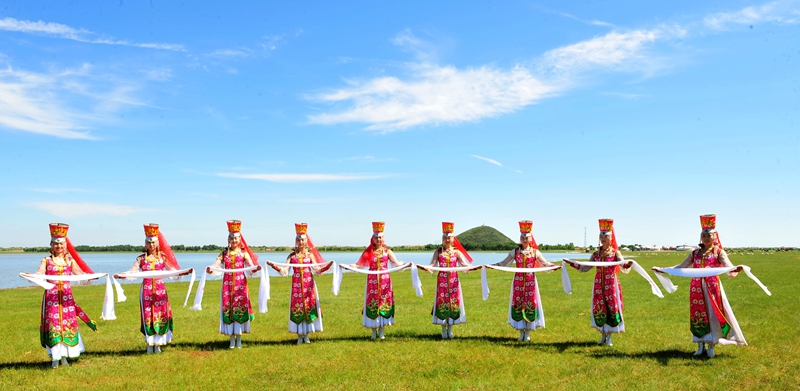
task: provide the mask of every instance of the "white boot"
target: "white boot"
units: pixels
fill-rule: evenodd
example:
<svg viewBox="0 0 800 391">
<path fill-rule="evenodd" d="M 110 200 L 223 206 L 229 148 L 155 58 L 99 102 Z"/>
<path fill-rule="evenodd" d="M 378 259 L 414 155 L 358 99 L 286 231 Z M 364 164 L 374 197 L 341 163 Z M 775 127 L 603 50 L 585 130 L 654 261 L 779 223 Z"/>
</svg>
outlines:
<svg viewBox="0 0 800 391">
<path fill-rule="evenodd" d="M 153 351 L 158 354 L 162 353 L 161 348 L 160 350 L 160 346 L 154 346 Z"/>
<path fill-rule="evenodd" d="M 153 352 L 153 346 L 149 345 L 147 347 L 146 354 L 152 354 Z"/>
<path fill-rule="evenodd" d="M 448 337 L 447 329 L 447 325 L 442 325 L 442 339 L 447 339 Z"/>
<path fill-rule="evenodd" d="M 235 348 L 235 341 L 236 337 L 235 335 L 231 335 L 230 339 L 230 343 L 229 348 L 231 349 Z"/>
<path fill-rule="evenodd" d="M 52 360 L 51 367 L 52 368 L 54 368 L 52 369 L 58 368 L 59 364 L 59 361 L 57 360 Z"/>
<path fill-rule="evenodd" d="M 454 335 L 452 329 L 453 325 L 449 324 L 447 326 L 447 334 L 449 339 L 453 339 L 454 337 Z"/>
<path fill-rule="evenodd" d="M 303 343 L 303 336 L 299 334 L 298 335 L 297 345 L 302 345 Z"/>
<path fill-rule="evenodd" d="M 713 344 L 708 344 L 708 347 L 706 351 L 707 355 L 708 358 L 712 358 L 715 357 L 715 353 L 714 349 L 715 345 Z"/>
<path fill-rule="evenodd" d="M 377 338 L 377 331 L 374 327 L 372 330 L 372 334 L 371 339 L 374 340 Z"/>
<path fill-rule="evenodd" d="M 236 338 L 236 348 L 242 348 L 242 335 L 237 335 Z"/>
<path fill-rule="evenodd" d="M 607 337 L 606 333 L 602 332 L 602 336 L 599 342 L 598 341 L 598 345 L 604 345 L 606 342 Z"/>
<path fill-rule="evenodd" d="M 608 333 L 607 336 L 605 344 L 607 346 L 613 346 L 612 339 L 612 333 Z"/>
<path fill-rule="evenodd" d="M 67 357 L 62 357 L 60 361 L 61 365 L 64 366 L 70 366 L 70 365 L 67 360 Z"/>
<path fill-rule="evenodd" d="M 524 340 L 525 342 L 529 342 L 530 340 L 530 330 L 525 330 L 524 333 Z"/>
<path fill-rule="evenodd" d="M 385 327 L 380 327 L 379 330 L 379 337 L 381 340 L 385 339 L 384 328 Z"/>
<path fill-rule="evenodd" d="M 518 339 L 518 341 L 524 341 L 525 336 L 525 332 L 524 330 L 520 330 L 520 335 Z"/>
<path fill-rule="evenodd" d="M 304 335 L 303 339 L 305 344 L 310 344 L 310 340 L 308 336 L 309 335 Z"/>
<path fill-rule="evenodd" d="M 694 354 L 692 355 L 694 356 L 698 356 L 702 355 L 705 351 L 705 344 L 703 343 L 698 343 L 698 348 Z"/>
</svg>

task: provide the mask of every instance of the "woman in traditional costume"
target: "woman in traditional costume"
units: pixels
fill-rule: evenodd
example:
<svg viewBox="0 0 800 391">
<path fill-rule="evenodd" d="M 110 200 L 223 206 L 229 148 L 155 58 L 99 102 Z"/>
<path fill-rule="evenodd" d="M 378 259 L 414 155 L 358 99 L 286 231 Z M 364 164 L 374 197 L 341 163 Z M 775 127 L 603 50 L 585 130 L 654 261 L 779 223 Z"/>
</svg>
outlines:
<svg viewBox="0 0 800 391">
<path fill-rule="evenodd" d="M 323 274 L 328 267 L 293 267 L 288 328 L 289 332 L 298 335 L 297 344 L 310 343 L 309 334 L 323 331 L 322 314 L 317 287 L 312 274 Z M 307 223 L 295 223 L 296 232 L 295 247 L 285 263 L 292 264 L 305 265 L 316 264 L 325 262 L 321 255 L 314 246 L 307 234 Z M 290 266 L 282 267 L 271 266 L 282 274 L 287 276 Z"/>
<path fill-rule="evenodd" d="M 224 273 L 220 299 L 220 324 L 219 333 L 230 336 L 230 348 L 242 348 L 242 333 L 250 333 L 250 324 L 254 317 L 250 299 L 247 280 L 244 272 L 236 272 L 234 273 Z M 241 234 L 241 220 L 228 220 L 227 224 L 228 228 L 228 247 L 222 251 L 211 266 L 215 268 L 234 269 L 257 266 L 257 256 L 252 252 Z M 207 269 L 207 273 L 212 274 L 211 270 Z"/>
<path fill-rule="evenodd" d="M 537 281 L 535 273 L 515 273 L 511 287 L 509 304 L 508 323 L 520 333 L 518 341 L 530 341 L 530 330 L 545 328 L 545 319 Z M 547 261 L 539 250 L 535 240 L 532 235 L 533 221 L 526 220 L 519 222 L 520 234 L 520 242 L 517 248 L 513 249 L 504 260 L 494 265 L 505 266 L 514 260 L 516 268 L 533 268 L 555 266 Z"/>
<path fill-rule="evenodd" d="M 619 266 L 607 267 L 595 267 L 596 270 L 592 294 L 592 307 L 590 319 L 590 325 L 603 335 L 597 344 L 612 346 L 612 334 L 625 332 L 623 313 L 623 298 L 620 284 L 617 274 L 621 271 L 626 274 L 630 272 L 631 262 Z M 613 219 L 599 219 L 600 232 L 599 236 L 600 246 L 591 256 L 590 262 L 613 262 L 624 261 L 623 255 L 619 251 L 613 225 Z M 594 266 L 582 266 L 570 264 L 581 272 L 590 271 Z"/>
<path fill-rule="evenodd" d="M 437 291 L 434 301 L 432 312 L 432 323 L 442 326 L 442 339 L 454 339 L 452 326 L 466 322 L 466 317 L 461 286 L 457 271 L 439 271 L 437 277 Z M 442 246 L 434 252 L 430 266 L 448 268 L 470 266 L 472 259 L 454 235 L 454 222 L 442 222 Z M 419 266 L 424 270 L 426 268 Z"/>
<path fill-rule="evenodd" d="M 363 326 L 372 330 L 372 339 L 385 339 L 384 327 L 393 325 L 395 309 L 392 284 L 390 274 L 385 273 L 377 275 L 369 274 L 366 281 L 363 314 Z M 372 222 L 373 232 L 370 244 L 362 253 L 356 266 L 373 271 L 385 270 L 389 268 L 389 261 L 396 267 L 404 265 L 398 261 L 392 251 L 385 247 L 384 234 L 385 222 Z"/>
<path fill-rule="evenodd" d="M 715 344 L 724 344 L 746 345 L 746 341 L 730 306 L 723 288 L 718 276 L 700 278 L 692 278 L 690 285 L 690 327 L 693 337 L 693 342 L 697 343 L 698 347 L 694 355 L 699 356 L 705 353 L 710 358 L 715 356 Z M 701 268 L 734 267 L 721 244 L 716 228 L 716 215 L 700 215 L 702 232 L 701 232 L 699 248 L 691 252 L 682 263 L 674 268 Z M 739 269 L 727 273 L 732 278 L 737 276 Z"/>
<path fill-rule="evenodd" d="M 45 291 L 42 304 L 40 331 L 40 340 L 42 345 L 46 350 L 52 361 L 52 368 L 57 368 L 59 364 L 69 366 L 67 358 L 75 358 L 85 351 L 84 344 L 78 328 L 78 317 L 96 332 L 97 326 L 75 302 L 69 281 L 49 281 L 56 286 Z M 81 258 L 67 237 L 69 225 L 61 223 L 50 223 L 51 247 L 50 255 L 42 259 L 36 274 L 62 276 L 89 274 L 94 273 Z"/>
<path fill-rule="evenodd" d="M 143 278 L 140 290 L 140 315 L 141 325 L 140 330 L 144 336 L 147 347 L 146 354 L 161 353 L 161 346 L 165 346 L 172 340 L 173 332 L 173 318 L 171 306 L 163 279 Z M 150 271 L 168 271 L 181 270 L 175 256 L 168 243 L 159 229 L 159 224 L 144 224 L 145 238 L 145 252 L 137 257 L 129 272 Z M 120 278 L 125 278 L 124 273 L 114 276 Z"/>
</svg>

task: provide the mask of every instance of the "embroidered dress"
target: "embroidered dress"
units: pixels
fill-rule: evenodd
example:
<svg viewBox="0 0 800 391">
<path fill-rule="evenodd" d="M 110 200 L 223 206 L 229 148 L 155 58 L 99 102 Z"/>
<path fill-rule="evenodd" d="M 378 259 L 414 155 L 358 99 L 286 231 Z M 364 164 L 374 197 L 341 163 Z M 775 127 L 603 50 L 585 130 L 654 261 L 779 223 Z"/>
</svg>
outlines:
<svg viewBox="0 0 800 391">
<path fill-rule="evenodd" d="M 140 304 L 141 326 L 140 330 L 145 337 L 145 341 L 148 346 L 162 346 L 167 344 L 172 340 L 173 324 L 173 317 L 171 307 L 163 279 L 156 279 L 144 278 L 140 290 Z M 137 259 L 140 271 L 161 271 L 166 270 L 166 256 L 160 251 L 157 256 L 150 256 L 140 255 Z"/>
<path fill-rule="evenodd" d="M 395 309 L 392 284 L 390 273 L 377 275 L 367 275 L 367 282 L 365 288 L 365 296 L 363 314 L 363 326 L 369 328 L 376 328 L 393 325 Z M 369 270 L 375 271 L 388 269 L 389 257 L 388 250 L 384 250 L 382 254 L 373 254 L 373 256 L 369 261 Z"/>
<path fill-rule="evenodd" d="M 289 332 L 302 335 L 323 331 L 322 320 L 322 313 L 320 308 L 317 287 L 312 274 L 312 269 L 308 267 L 293 267 L 289 320 L 288 324 Z M 289 263 L 296 264 L 313 264 L 312 258 L 308 255 L 302 259 L 298 258 L 296 254 L 292 254 Z"/>
<path fill-rule="evenodd" d="M 57 286 L 45 291 L 43 296 L 40 329 L 40 341 L 52 360 L 59 360 L 63 357 L 78 357 L 80 353 L 85 351 L 84 346 L 78 327 L 78 317 L 90 326 L 95 324 L 75 302 L 69 281 L 49 281 Z M 65 258 L 48 256 L 44 258 L 46 275 L 67 276 L 72 275 L 73 259 L 68 253 Z"/>
<path fill-rule="evenodd" d="M 730 307 L 724 290 L 718 276 L 701 278 L 692 278 L 690 285 L 690 329 L 692 333 L 694 342 L 699 343 L 746 345 L 746 342 L 733 312 Z M 694 250 L 681 266 L 697 268 L 718 267 L 727 267 L 732 266 L 724 250 L 718 249 L 706 255 L 701 254 L 700 250 Z"/>
<path fill-rule="evenodd" d="M 592 315 L 590 318 L 590 325 L 599 331 L 605 333 L 620 333 L 625 332 L 623 313 L 623 298 L 620 284 L 616 273 L 621 269 L 615 265 L 614 267 L 596 267 L 596 272 L 593 285 L 592 298 Z M 608 262 L 623 261 L 622 256 L 617 253 L 612 254 L 607 257 L 602 257 L 597 251 L 592 255 L 591 262 Z"/>
<path fill-rule="evenodd" d="M 508 322 L 514 329 L 521 330 L 533 330 L 545 327 L 545 320 L 535 273 L 515 273 L 511 288 L 509 305 Z M 540 262 L 538 258 L 542 256 L 538 250 L 521 251 L 517 249 L 511 251 L 516 267 L 521 268 L 531 268 L 543 266 L 544 262 Z"/>
<path fill-rule="evenodd" d="M 221 300 L 220 317 L 220 326 L 219 333 L 229 335 L 237 335 L 250 332 L 250 323 L 254 318 L 246 276 L 243 271 L 235 273 L 224 273 L 220 299 Z M 225 248 L 220 256 L 222 267 L 226 269 L 235 269 L 247 267 L 246 253 L 238 250 L 231 251 Z"/>
<path fill-rule="evenodd" d="M 461 287 L 457 272 L 450 272 L 440 271 L 437 275 L 437 291 L 432 312 L 432 323 L 441 325 L 446 324 L 454 325 L 466 322 L 466 314 L 463 305 L 463 299 Z M 455 250 L 448 255 L 440 251 L 438 258 L 437 267 L 459 267 L 458 257 Z"/>
</svg>

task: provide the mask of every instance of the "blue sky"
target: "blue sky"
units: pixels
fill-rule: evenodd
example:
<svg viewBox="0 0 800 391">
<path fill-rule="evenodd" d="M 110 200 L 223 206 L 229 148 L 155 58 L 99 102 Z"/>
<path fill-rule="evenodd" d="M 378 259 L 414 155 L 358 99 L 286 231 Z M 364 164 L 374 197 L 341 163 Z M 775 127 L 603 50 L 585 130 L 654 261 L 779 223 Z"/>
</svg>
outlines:
<svg viewBox="0 0 800 391">
<path fill-rule="evenodd" d="M 455 221 L 457 232 L 486 223 L 515 239 L 518 220 L 532 219 L 538 243 L 583 243 L 585 227 L 589 243 L 596 242 L 597 218 L 615 218 L 620 243 L 671 245 L 698 242 L 700 214 L 717 213 L 722 243 L 728 246 L 799 246 L 800 210 L 800 2 L 694 1 L 647 2 L 605 1 L 574 5 L 557 2 L 255 2 L 247 3 L 135 1 L 72 3 L 8 1 L 0 9 L 0 247 L 47 245 L 49 221 L 69 222 L 74 243 L 96 245 L 141 242 L 143 222 L 158 222 L 171 244 L 225 243 L 225 219 L 243 219 L 243 233 L 252 245 L 288 245 L 294 241 L 293 222 L 305 221 L 316 244 L 360 245 L 368 243 L 372 220 L 385 220 L 388 245 L 438 242 L 441 221 Z"/>
</svg>

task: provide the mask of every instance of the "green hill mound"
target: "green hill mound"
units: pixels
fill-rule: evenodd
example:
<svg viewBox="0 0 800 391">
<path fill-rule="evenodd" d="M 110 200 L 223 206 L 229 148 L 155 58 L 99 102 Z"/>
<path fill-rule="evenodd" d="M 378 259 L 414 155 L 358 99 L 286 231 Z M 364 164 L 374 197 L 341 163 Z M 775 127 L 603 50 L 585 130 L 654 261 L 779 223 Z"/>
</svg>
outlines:
<svg viewBox="0 0 800 391">
<path fill-rule="evenodd" d="M 516 242 L 506 236 L 494 228 L 485 225 L 470 229 L 456 236 L 458 239 L 466 248 L 467 245 L 478 246 L 490 244 L 494 245 L 495 244 L 509 245 L 513 247 Z"/>
</svg>

